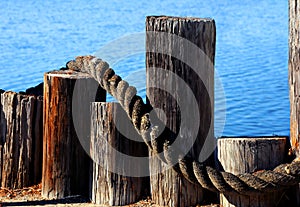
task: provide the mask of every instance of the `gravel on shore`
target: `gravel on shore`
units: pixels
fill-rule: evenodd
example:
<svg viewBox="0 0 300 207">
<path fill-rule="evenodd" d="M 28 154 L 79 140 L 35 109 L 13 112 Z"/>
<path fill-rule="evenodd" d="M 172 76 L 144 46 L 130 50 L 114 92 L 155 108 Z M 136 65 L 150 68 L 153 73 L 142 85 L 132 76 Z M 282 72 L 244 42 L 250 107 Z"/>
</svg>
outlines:
<svg viewBox="0 0 300 207">
<path fill-rule="evenodd" d="M 9 206 L 26 206 L 49 207 L 60 207 L 65 206 L 80 207 L 84 206 L 91 207 L 110 207 L 107 205 L 101 205 L 93 204 L 87 199 L 81 196 L 72 196 L 61 199 L 47 200 L 41 196 L 41 184 L 32 186 L 21 189 L 16 189 L 14 190 L 6 188 L 0 187 L 0 207 Z M 134 204 L 127 205 L 123 207 L 163 207 L 158 205 L 157 205 L 152 201 L 148 198 L 149 199 L 142 200 Z M 198 205 L 195 207 L 221 207 L 217 204 L 212 204 L 204 206 Z"/>
</svg>

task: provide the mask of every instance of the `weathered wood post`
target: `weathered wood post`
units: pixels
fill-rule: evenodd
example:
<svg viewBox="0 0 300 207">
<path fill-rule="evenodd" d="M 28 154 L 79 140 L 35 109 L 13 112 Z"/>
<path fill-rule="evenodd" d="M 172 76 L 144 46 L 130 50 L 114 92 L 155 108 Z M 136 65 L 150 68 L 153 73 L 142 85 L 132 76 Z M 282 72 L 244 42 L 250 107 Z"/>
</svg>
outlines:
<svg viewBox="0 0 300 207">
<path fill-rule="evenodd" d="M 41 120 L 42 114 L 42 98 L 39 96 L 20 94 L 13 92 L 5 92 L 1 91 L 0 124 L 0 154 L 1 158 L 0 165 L 0 175 L 1 187 L 16 188 L 20 188 L 32 185 L 40 182 L 41 176 L 41 154 L 42 132 L 41 128 L 42 124 Z"/>
<path fill-rule="evenodd" d="M 297 0 L 289 0 L 289 73 L 290 95 L 290 126 L 291 130 L 290 133 L 290 137 L 292 148 L 294 152 L 298 156 L 300 156 L 300 138 L 299 134 L 300 130 L 300 112 L 299 114 L 300 108 L 299 102 L 300 92 L 300 81 L 299 77 L 300 73 L 300 32 L 299 34 L 300 28 L 300 6 L 297 2 Z"/>
<path fill-rule="evenodd" d="M 298 0 L 289 0 L 289 65 L 288 63 L 289 71 L 289 76 L 290 108 L 290 135 L 291 147 L 292 145 L 291 151 L 298 157 L 300 157 L 300 108 L 300 78 L 299 80 L 300 74 L 300 69 L 299 71 L 300 65 L 300 5 Z M 298 205 L 300 205 L 300 182 L 297 191 L 297 195 Z"/>
<path fill-rule="evenodd" d="M 188 18 L 157 16 L 151 16 L 146 18 L 146 58 L 147 80 L 147 98 L 150 103 L 156 110 L 158 118 L 165 124 L 165 129 L 162 135 L 173 143 L 179 142 L 175 145 L 190 156 L 200 160 L 202 163 L 215 149 L 201 150 L 207 138 L 214 142 L 213 128 L 214 113 L 214 67 L 215 45 L 216 32 L 214 20 L 210 19 Z M 155 203 L 165 206 L 194 206 L 201 202 L 203 197 L 203 190 L 199 185 L 191 183 L 161 161 L 154 157 L 150 162 L 151 181 L 150 179 L 152 198 Z M 159 149 L 160 153 L 164 149 Z"/>
<path fill-rule="evenodd" d="M 34 159 L 33 165 L 32 167 L 34 172 L 30 178 L 30 180 L 34 183 L 40 183 L 42 178 L 42 173 L 43 143 L 43 97 L 41 96 L 37 96 L 36 101 L 35 108 L 36 106 L 35 115 L 35 119 L 33 123 L 34 141 L 33 145 L 34 147 L 34 151 L 33 155 Z M 42 91 L 41 94 L 43 93 Z"/>
<path fill-rule="evenodd" d="M 286 155 L 286 137 L 280 137 L 256 138 L 218 138 L 218 159 L 224 171 L 235 174 L 250 173 L 265 169 L 270 170 L 283 163 Z M 283 193 L 281 192 L 273 193 L 260 192 L 248 196 L 236 194 L 220 194 L 220 204 L 224 207 L 242 207 L 247 206 L 251 207 L 268 206 L 277 206 L 281 201 Z"/>
<path fill-rule="evenodd" d="M 5 91 L 1 89 L 0 90 L 0 143 L 1 141 L 0 148 L 0 174 L 1 178 L 0 183 L 2 182 L 2 171 L 3 161 L 2 163 L 3 157 L 3 140 L 5 140 L 5 136 L 6 138 L 4 131 L 3 131 L 4 129 L 2 121 L 2 117 L 4 117 L 3 105 L 1 99 L 2 99 L 2 95 Z M 2 187 L 2 184 L 1 185 Z"/>
<path fill-rule="evenodd" d="M 103 90 L 99 90 L 98 94 L 94 93 L 93 87 L 98 87 L 97 82 L 87 74 L 67 70 L 63 71 L 54 71 L 46 73 L 44 77 L 44 125 L 43 148 L 43 161 L 42 184 L 42 195 L 47 198 L 62 198 L 71 195 L 83 195 L 88 196 L 89 188 L 90 158 L 84 150 L 81 142 L 79 141 L 77 132 L 82 131 L 90 131 L 89 120 L 74 120 L 73 107 L 75 103 L 83 102 L 85 109 L 80 109 L 76 108 L 77 113 L 89 113 L 87 114 L 74 114 L 79 117 L 90 116 L 89 112 L 90 102 L 97 100 L 105 102 L 106 94 Z M 74 89 L 79 82 L 81 87 L 79 92 L 77 91 L 77 96 L 74 95 L 75 91 Z M 89 144 L 89 134 L 85 134 L 81 138 Z M 76 131 L 75 123 L 79 124 L 80 131 Z"/>
<path fill-rule="evenodd" d="M 114 103 L 94 102 L 91 106 L 91 157 L 93 158 L 92 177 L 92 183 L 90 195 L 93 202 L 97 204 L 103 204 L 115 206 L 121 206 L 136 202 L 149 190 L 149 177 L 143 177 L 143 171 L 148 172 L 148 162 L 142 163 L 145 165 L 141 165 L 137 162 L 133 162 L 138 158 L 147 160 L 148 152 L 147 147 L 139 136 L 119 103 Z"/>
</svg>

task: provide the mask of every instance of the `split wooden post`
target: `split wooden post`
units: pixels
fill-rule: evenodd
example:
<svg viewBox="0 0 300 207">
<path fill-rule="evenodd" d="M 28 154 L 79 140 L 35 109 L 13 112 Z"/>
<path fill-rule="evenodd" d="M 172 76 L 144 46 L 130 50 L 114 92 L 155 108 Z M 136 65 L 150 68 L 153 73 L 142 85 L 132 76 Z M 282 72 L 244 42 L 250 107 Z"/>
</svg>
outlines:
<svg viewBox="0 0 300 207">
<path fill-rule="evenodd" d="M 210 19 L 188 18 L 157 16 L 151 16 L 146 18 L 146 58 L 147 80 L 147 98 L 151 105 L 160 110 L 156 110 L 159 119 L 166 124 L 166 129 L 163 136 L 172 142 L 175 140 L 181 140 L 179 146 L 184 152 L 187 148 L 190 156 L 196 159 L 200 156 L 200 161 L 204 161 L 213 151 L 200 154 L 202 148 L 204 143 L 207 138 L 214 140 L 214 136 L 213 132 L 214 126 L 214 67 L 215 45 L 216 32 L 214 20 Z M 168 167 L 162 162 L 158 158 L 150 159 L 150 170 L 152 175 L 150 181 L 152 198 L 155 203 L 165 206 L 194 206 L 201 202 L 203 197 L 203 190 L 199 185 L 191 183 L 172 169 Z M 187 121 L 194 125 L 199 121 L 198 125 L 190 128 L 187 123 L 181 123 L 184 116 L 189 116 Z M 196 107 L 191 106 L 195 99 Z"/>
<path fill-rule="evenodd" d="M 145 193 L 149 192 L 149 177 L 143 177 L 143 172 L 149 172 L 147 161 L 143 165 L 129 160 L 128 156 L 136 158 L 143 158 L 147 160 L 148 153 L 147 146 L 143 143 L 141 138 L 135 130 L 126 113 L 118 103 L 106 103 L 96 102 L 91 104 L 91 156 L 94 160 L 92 170 L 92 184 L 90 191 L 91 200 L 97 204 L 103 204 L 113 206 L 121 206 L 137 202 Z M 135 173 L 136 177 L 131 177 L 132 173 Z M 138 175 L 140 171 L 140 177 Z"/>
<path fill-rule="evenodd" d="M 218 138 L 218 159 L 223 170 L 234 174 L 249 173 L 265 169 L 271 170 L 284 162 L 286 154 L 286 137 L 265 137 L 255 138 Z M 220 194 L 220 204 L 225 207 L 242 207 L 247 206 L 251 207 L 268 206 L 278 206 L 278 204 L 284 200 L 282 192 L 274 193 L 269 193 L 259 192 L 259 193 L 247 196 L 236 194 L 230 194 L 228 195 Z"/>
<path fill-rule="evenodd" d="M 300 97 L 300 69 L 299 71 L 300 64 L 300 19 L 300 5 L 298 0 L 289 0 L 289 62 L 288 66 L 289 70 L 289 74 L 290 110 L 290 130 L 291 152 L 300 158 Z M 297 197 L 298 206 L 300 206 L 300 182 L 298 188 L 295 189 Z"/>
<path fill-rule="evenodd" d="M 1 103 L 0 112 L 0 161 L 0 175 L 1 187 L 16 188 L 23 188 L 40 182 L 42 165 L 41 165 L 42 121 L 41 123 L 42 115 L 42 98 L 39 96 L 20 94 L 13 92 L 5 92 L 1 91 L 0 98 Z"/>
<path fill-rule="evenodd" d="M 42 184 L 42 196 L 49 198 L 61 198 L 72 195 L 83 195 L 88 196 L 89 188 L 90 158 L 84 150 L 82 144 L 78 138 L 78 133 L 84 131 L 90 132 L 89 120 L 85 120 L 82 118 L 86 116 L 89 118 L 90 102 L 96 100 L 105 101 L 106 95 L 105 91 L 101 90 L 96 94 L 94 88 L 97 90 L 98 84 L 94 79 L 87 74 L 67 70 L 52 71 L 44 75 L 44 125 L 43 148 L 43 161 Z M 87 113 L 85 114 L 73 114 L 74 103 L 81 103 L 85 104 L 83 109 L 74 108 L 77 113 Z M 89 134 L 84 133 L 82 139 L 87 142 L 89 147 Z M 80 91 L 75 91 L 76 84 L 80 84 Z M 73 116 L 78 116 L 81 120 L 75 120 Z M 75 123 L 79 124 L 75 129 Z M 76 92 L 77 96 L 74 95 Z"/>
</svg>

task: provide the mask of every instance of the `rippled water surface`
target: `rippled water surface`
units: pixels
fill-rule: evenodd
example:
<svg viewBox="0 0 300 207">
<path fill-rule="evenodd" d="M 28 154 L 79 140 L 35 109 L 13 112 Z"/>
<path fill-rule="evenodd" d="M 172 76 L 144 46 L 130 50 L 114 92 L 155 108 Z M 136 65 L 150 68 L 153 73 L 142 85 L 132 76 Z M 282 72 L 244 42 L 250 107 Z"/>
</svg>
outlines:
<svg viewBox="0 0 300 207">
<path fill-rule="evenodd" d="M 150 15 L 171 15 L 182 16 L 211 17 L 216 20 L 217 32 L 216 70 L 223 85 L 226 101 L 226 107 L 216 99 L 216 115 L 218 128 L 218 110 L 226 109 L 226 121 L 223 135 L 231 136 L 246 135 L 289 135 L 289 110 L 287 69 L 288 53 L 288 1 L 254 0 L 237 1 L 233 0 L 197 1 L 193 0 L 179 1 L 174 0 L 158 1 L 120 1 L 115 0 L 107 1 L 57 1 L 31 1 L 9 0 L 0 2 L 0 89 L 19 91 L 35 85 L 42 81 L 44 72 L 62 67 L 69 60 L 79 55 L 93 54 L 113 41 L 119 39 L 123 36 L 145 31 L 145 16 Z M 119 60 L 111 66 L 124 77 L 128 77 L 132 84 L 140 86 L 140 94 L 145 96 L 145 77 L 136 78 L 144 68 L 144 54 L 136 54 Z M 216 98 L 221 88 L 216 87 Z"/>
</svg>

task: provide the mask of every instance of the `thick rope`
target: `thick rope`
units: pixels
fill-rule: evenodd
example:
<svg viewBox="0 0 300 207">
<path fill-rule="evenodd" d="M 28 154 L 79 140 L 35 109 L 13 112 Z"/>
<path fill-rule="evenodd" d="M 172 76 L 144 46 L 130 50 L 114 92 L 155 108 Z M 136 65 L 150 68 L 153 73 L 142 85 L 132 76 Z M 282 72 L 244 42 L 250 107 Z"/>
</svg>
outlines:
<svg viewBox="0 0 300 207">
<path fill-rule="evenodd" d="M 136 129 L 142 137 L 144 141 L 152 152 L 157 155 L 164 162 L 173 166 L 173 169 L 184 176 L 187 180 L 193 183 L 199 183 L 202 187 L 211 191 L 223 193 L 237 193 L 247 195 L 258 192 L 262 193 L 267 192 L 272 192 L 285 189 L 295 185 L 300 182 L 300 160 L 295 160 L 289 164 L 284 164 L 280 165 L 271 171 L 265 170 L 253 173 L 247 173 L 236 175 L 226 172 L 221 172 L 211 167 L 205 165 L 192 158 L 188 157 L 181 153 L 178 153 L 178 149 L 173 149 L 166 137 L 158 137 L 158 126 L 153 126 L 150 119 L 149 112 L 151 107 L 145 104 L 140 96 L 136 95 L 137 92 L 135 87 L 131 86 L 119 76 L 115 74 L 114 70 L 109 67 L 108 63 L 94 56 L 79 56 L 74 60 L 67 62 L 67 69 L 78 71 L 90 74 L 107 92 L 117 99 L 126 112 Z"/>
</svg>

